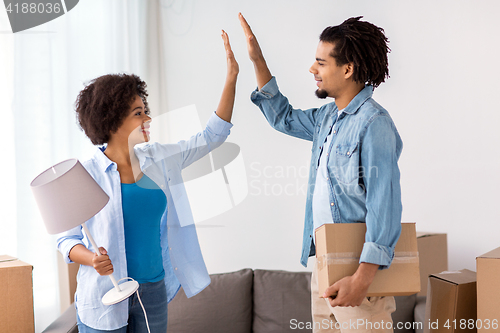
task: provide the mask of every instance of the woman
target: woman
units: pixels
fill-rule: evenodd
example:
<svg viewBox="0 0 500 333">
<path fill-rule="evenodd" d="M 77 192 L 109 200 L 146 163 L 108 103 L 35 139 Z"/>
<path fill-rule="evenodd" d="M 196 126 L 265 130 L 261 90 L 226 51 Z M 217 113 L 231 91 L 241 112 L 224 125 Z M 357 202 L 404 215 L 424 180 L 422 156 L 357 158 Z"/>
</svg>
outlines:
<svg viewBox="0 0 500 333">
<path fill-rule="evenodd" d="M 76 111 L 80 125 L 94 145 L 106 145 L 98 149 L 94 156 L 82 164 L 109 196 L 110 200 L 104 209 L 86 222 L 97 244 L 102 245 L 99 249 L 101 256 L 97 255 L 79 226 L 58 236 L 58 247 L 67 262 L 76 262 L 80 264 L 75 302 L 77 309 L 77 324 L 80 332 L 148 332 L 143 311 L 135 294 L 125 301 L 109 306 L 102 305 L 101 297 L 114 286 L 106 275 L 113 273 L 118 278 L 131 277 L 140 283 L 139 292 L 146 311 L 151 332 L 167 332 L 167 304 L 182 286 L 189 298 L 205 288 L 210 281 L 200 250 L 192 216 L 181 176 L 181 169 L 202 157 L 223 143 L 229 132 L 235 93 L 235 87 L 239 68 L 231 49 L 227 34 L 222 31 L 227 61 L 227 75 L 221 99 L 216 111 L 209 120 L 204 130 L 186 141 L 167 145 L 149 142 L 149 125 L 151 121 L 147 100 L 146 84 L 134 75 L 105 75 L 94 80 L 80 92 L 76 102 Z"/>
</svg>

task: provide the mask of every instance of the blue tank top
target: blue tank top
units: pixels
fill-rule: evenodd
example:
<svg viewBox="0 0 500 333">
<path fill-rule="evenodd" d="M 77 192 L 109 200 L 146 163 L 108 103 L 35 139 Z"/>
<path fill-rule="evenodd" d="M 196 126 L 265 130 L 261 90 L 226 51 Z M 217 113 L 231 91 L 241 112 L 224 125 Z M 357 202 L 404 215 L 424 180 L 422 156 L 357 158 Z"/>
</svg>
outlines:
<svg viewBox="0 0 500 333">
<path fill-rule="evenodd" d="M 149 178 L 144 174 L 138 182 L 129 184 L 121 183 L 122 197 L 122 205 L 124 222 L 125 242 L 128 276 L 134 279 L 140 283 L 155 282 L 162 280 L 165 274 L 163 267 L 162 253 L 160 235 L 160 224 L 162 215 L 167 212 L 167 200 L 163 191 Z"/>
</svg>

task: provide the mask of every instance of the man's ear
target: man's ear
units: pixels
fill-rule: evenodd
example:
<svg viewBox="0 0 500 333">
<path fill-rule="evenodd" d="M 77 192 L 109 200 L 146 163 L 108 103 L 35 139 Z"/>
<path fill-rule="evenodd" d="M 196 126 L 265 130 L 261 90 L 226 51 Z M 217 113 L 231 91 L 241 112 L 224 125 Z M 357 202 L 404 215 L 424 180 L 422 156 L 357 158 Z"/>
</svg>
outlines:
<svg viewBox="0 0 500 333">
<path fill-rule="evenodd" d="M 354 69 L 353 63 L 348 63 L 344 65 L 345 77 L 345 79 L 348 79 L 352 77 Z"/>
</svg>

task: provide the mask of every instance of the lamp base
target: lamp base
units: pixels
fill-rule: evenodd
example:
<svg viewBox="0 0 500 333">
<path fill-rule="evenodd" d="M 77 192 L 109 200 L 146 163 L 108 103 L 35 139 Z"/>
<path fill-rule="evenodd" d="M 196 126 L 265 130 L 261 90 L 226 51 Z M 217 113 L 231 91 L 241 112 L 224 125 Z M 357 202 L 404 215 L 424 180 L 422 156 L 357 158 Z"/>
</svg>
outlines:
<svg viewBox="0 0 500 333">
<path fill-rule="evenodd" d="M 132 295 L 139 287 L 139 283 L 136 281 L 128 281 L 119 285 L 121 291 L 118 291 L 114 288 L 110 290 L 103 296 L 102 301 L 104 305 L 112 305 L 120 302 L 126 299 Z"/>
</svg>

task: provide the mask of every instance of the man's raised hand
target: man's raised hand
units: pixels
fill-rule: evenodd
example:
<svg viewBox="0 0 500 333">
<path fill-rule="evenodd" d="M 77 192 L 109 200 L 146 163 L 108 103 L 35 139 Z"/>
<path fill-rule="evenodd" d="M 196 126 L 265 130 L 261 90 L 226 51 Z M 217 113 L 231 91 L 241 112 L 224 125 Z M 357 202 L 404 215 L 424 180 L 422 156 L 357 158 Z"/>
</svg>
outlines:
<svg viewBox="0 0 500 333">
<path fill-rule="evenodd" d="M 265 84 L 271 80 L 272 76 L 268 68 L 264 58 L 260 47 L 255 36 L 246 20 L 240 12 L 239 15 L 239 19 L 245 35 L 249 56 L 254 65 L 258 87 L 259 91 Z"/>
<path fill-rule="evenodd" d="M 246 20 L 240 12 L 239 17 L 240 23 L 243 29 L 246 39 L 249 56 L 252 62 L 260 61 L 264 59 L 262 52 L 255 36 Z"/>
</svg>

